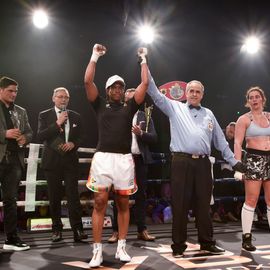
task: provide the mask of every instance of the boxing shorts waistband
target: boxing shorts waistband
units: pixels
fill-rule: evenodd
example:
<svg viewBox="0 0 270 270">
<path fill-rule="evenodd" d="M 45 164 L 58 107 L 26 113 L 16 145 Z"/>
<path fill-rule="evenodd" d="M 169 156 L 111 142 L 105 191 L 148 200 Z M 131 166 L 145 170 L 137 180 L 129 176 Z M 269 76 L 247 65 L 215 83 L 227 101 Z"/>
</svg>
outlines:
<svg viewBox="0 0 270 270">
<path fill-rule="evenodd" d="M 246 149 L 247 153 L 257 155 L 264 156 L 268 156 L 270 155 L 270 151 L 257 150 L 257 149 L 248 148 Z"/>
</svg>

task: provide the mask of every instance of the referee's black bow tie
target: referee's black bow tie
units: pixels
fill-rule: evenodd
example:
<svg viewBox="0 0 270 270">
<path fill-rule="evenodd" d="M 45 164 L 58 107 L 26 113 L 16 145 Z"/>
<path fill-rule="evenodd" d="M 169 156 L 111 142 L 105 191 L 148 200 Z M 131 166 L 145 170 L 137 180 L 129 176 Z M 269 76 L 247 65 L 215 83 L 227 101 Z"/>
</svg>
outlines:
<svg viewBox="0 0 270 270">
<path fill-rule="evenodd" d="M 200 110 L 201 106 L 195 106 L 191 104 L 190 103 L 189 108 L 192 109 Z"/>
</svg>

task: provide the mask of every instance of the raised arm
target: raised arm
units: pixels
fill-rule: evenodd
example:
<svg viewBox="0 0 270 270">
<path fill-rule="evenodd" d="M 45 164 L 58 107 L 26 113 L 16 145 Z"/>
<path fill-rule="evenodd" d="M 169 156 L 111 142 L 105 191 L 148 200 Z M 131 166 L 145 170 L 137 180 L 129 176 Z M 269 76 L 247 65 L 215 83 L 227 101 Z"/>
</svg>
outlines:
<svg viewBox="0 0 270 270">
<path fill-rule="evenodd" d="M 102 45 L 98 44 L 95 44 L 93 48 L 92 56 L 91 57 L 85 72 L 84 81 L 87 97 L 90 102 L 92 102 L 97 98 L 98 94 L 98 90 L 95 84 L 94 85 L 94 80 L 96 65 L 99 57 L 104 55 L 106 52 L 106 47 Z"/>
<path fill-rule="evenodd" d="M 165 114 L 169 117 L 170 115 L 175 114 L 175 113 L 172 100 L 171 100 L 161 93 L 156 85 L 154 80 L 151 75 L 150 71 L 148 72 L 149 82 L 149 86 L 147 92 L 157 107 Z"/>
<path fill-rule="evenodd" d="M 144 100 L 149 83 L 148 72 L 148 67 L 146 59 L 147 52 L 147 48 L 139 48 L 138 51 L 138 55 L 141 59 L 141 82 L 135 91 L 134 98 L 137 104 L 142 104 Z"/>
<path fill-rule="evenodd" d="M 247 127 L 248 127 L 249 121 L 250 121 L 246 115 L 243 115 L 239 117 L 236 123 L 235 130 L 234 149 L 235 158 L 238 160 L 241 160 L 242 156 L 242 146 L 244 139 Z"/>
</svg>

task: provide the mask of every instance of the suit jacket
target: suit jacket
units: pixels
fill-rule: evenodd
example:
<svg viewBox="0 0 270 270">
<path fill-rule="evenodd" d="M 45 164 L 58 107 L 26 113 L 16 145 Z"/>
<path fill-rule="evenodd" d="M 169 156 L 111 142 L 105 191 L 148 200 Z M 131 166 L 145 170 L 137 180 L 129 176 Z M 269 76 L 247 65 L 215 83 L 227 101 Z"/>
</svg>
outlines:
<svg viewBox="0 0 270 270">
<path fill-rule="evenodd" d="M 157 142 L 157 136 L 153 121 L 152 122 L 152 118 L 150 118 L 148 129 L 148 132 L 144 132 L 146 131 L 146 117 L 144 112 L 142 111 L 138 111 L 137 118 L 137 125 L 139 125 L 141 121 L 144 121 L 143 125 L 141 127 L 143 131 L 144 131 L 142 136 L 136 136 L 138 145 L 145 164 L 149 164 L 153 163 L 153 161 L 151 153 L 149 149 L 149 144 L 151 144 Z"/>
<path fill-rule="evenodd" d="M 13 110 L 17 113 L 19 121 L 20 121 L 20 129 L 23 135 L 25 135 L 26 139 L 26 144 L 27 144 L 31 141 L 33 134 L 32 130 L 29 123 L 27 113 L 25 109 L 17 105 L 14 105 L 14 109 Z M 7 128 L 6 122 L 2 106 L 0 106 L 0 162 L 1 162 L 5 154 L 7 146 L 8 141 L 5 137 Z M 18 155 L 23 168 L 24 166 L 24 152 L 21 148 L 20 150 L 19 148 Z"/>
<path fill-rule="evenodd" d="M 79 114 L 71 110 L 67 110 L 70 127 L 68 141 L 73 142 L 75 146 L 72 150 L 67 152 L 63 155 L 60 154 L 55 150 L 54 143 L 57 138 L 62 137 L 60 129 L 56 123 L 57 117 L 54 107 L 53 108 L 43 111 L 39 113 L 38 124 L 37 138 L 39 142 L 44 144 L 44 147 L 42 155 L 42 160 L 41 165 L 43 169 L 48 169 L 48 170 L 57 168 L 61 164 L 64 159 L 65 164 L 72 167 L 78 167 L 78 159 L 77 150 L 82 140 L 81 129 L 81 118 Z"/>
</svg>

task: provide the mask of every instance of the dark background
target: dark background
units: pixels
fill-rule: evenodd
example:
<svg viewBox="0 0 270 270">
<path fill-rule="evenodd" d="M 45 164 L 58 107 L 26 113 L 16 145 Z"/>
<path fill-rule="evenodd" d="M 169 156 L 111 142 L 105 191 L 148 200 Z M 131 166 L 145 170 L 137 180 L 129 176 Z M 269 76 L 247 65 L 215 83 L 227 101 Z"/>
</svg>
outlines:
<svg viewBox="0 0 270 270">
<path fill-rule="evenodd" d="M 244 96 L 248 87 L 258 85 L 263 88 L 268 96 L 270 60 L 269 52 L 270 36 L 270 5 L 268 1 L 214 0 L 180 0 L 176 1 L 160 0 L 84 0 L 68 1 L 64 0 L 46 1 L 29 1 L 1 0 L 0 5 L 0 76 L 9 76 L 19 81 L 19 91 L 16 102 L 27 109 L 32 129 L 36 132 L 38 112 L 52 106 L 51 98 L 53 89 L 62 85 L 70 90 L 71 98 L 69 108 L 79 112 L 84 119 L 86 139 L 83 146 L 95 147 L 97 139 L 97 127 L 94 113 L 86 98 L 83 82 L 84 72 L 91 55 L 93 44 L 98 43 L 104 44 L 108 49 L 107 54 L 99 60 L 95 80 L 98 87 L 103 91 L 106 80 L 109 76 L 117 74 L 125 78 L 128 88 L 138 85 L 140 78 L 136 55 L 137 47 L 144 45 L 135 37 L 135 28 L 143 21 L 153 23 L 158 31 L 158 39 L 149 47 L 149 66 L 158 86 L 173 80 L 189 81 L 196 78 L 205 84 L 205 94 L 203 105 L 210 108 L 216 116 L 221 126 L 225 127 L 228 122 L 237 120 L 238 116 L 246 111 L 244 107 Z M 160 140 L 153 149 L 157 151 L 168 151 L 169 131 L 166 117 L 161 114 L 158 109 L 154 108 L 153 116 Z M 243 40 L 249 34 L 259 34 L 263 43 L 262 51 L 256 55 L 246 55 L 240 51 Z M 49 26 L 43 30 L 36 29 L 32 23 L 32 10 L 37 7 L 46 7 L 50 17 Z"/>
</svg>

